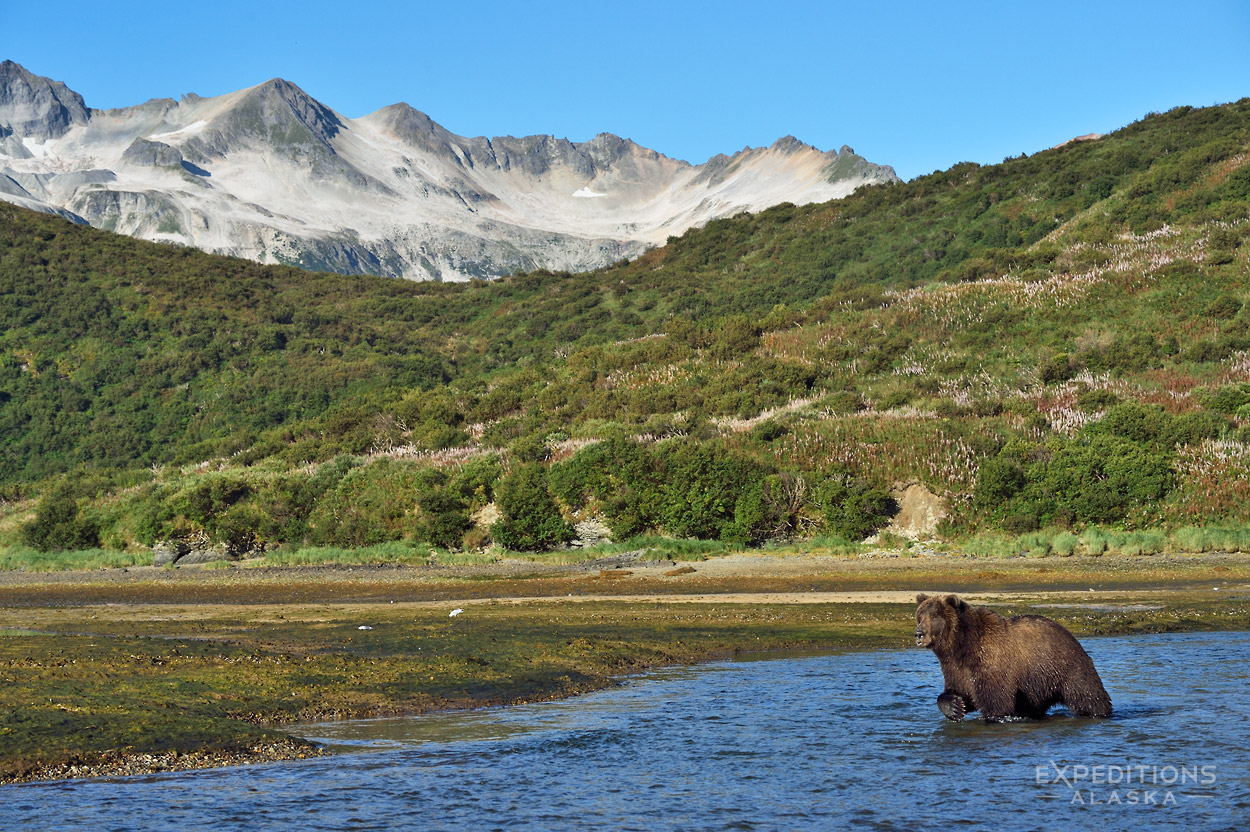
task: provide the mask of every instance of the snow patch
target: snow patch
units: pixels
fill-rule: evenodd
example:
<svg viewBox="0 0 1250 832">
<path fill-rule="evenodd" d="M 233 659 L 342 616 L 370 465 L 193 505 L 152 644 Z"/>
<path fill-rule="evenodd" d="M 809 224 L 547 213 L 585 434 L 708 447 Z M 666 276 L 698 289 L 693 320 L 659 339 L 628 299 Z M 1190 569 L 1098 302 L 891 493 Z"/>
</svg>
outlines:
<svg viewBox="0 0 1250 832">
<path fill-rule="evenodd" d="M 48 147 L 49 142 L 45 142 L 41 143 L 31 137 L 23 137 L 21 141 L 24 147 L 36 158 L 42 159 L 47 158 L 50 154 Z"/>
<path fill-rule="evenodd" d="M 607 193 L 598 193 L 591 190 L 587 185 L 572 194 L 571 196 L 579 198 L 595 198 L 606 197 Z"/>
<path fill-rule="evenodd" d="M 149 140 L 161 140 L 171 138 L 178 138 L 198 132 L 209 123 L 205 120 L 200 120 L 177 130 L 158 134 L 154 134 L 148 137 Z"/>
</svg>

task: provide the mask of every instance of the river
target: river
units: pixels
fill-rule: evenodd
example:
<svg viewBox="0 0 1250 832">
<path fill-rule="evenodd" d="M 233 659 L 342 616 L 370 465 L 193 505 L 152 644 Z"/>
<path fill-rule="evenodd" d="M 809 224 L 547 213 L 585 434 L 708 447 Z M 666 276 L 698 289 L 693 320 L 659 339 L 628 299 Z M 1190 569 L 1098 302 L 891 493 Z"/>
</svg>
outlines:
<svg viewBox="0 0 1250 832">
<path fill-rule="evenodd" d="M 103 780 L 5 786 L 0 830 L 489 830 L 785 830 L 958 828 L 1023 829 L 1250 829 L 1250 633 L 1224 632 L 1082 639 L 1114 701 L 1115 716 L 1108 720 L 1075 719 L 1059 708 L 1045 721 L 1001 725 L 943 720 L 933 703 L 943 684 L 936 658 L 924 650 L 854 652 L 731 661 L 646 674 L 607 690 L 566 701 L 452 714 L 307 726 L 301 733 L 343 750 L 333 757 L 272 765 Z"/>
</svg>

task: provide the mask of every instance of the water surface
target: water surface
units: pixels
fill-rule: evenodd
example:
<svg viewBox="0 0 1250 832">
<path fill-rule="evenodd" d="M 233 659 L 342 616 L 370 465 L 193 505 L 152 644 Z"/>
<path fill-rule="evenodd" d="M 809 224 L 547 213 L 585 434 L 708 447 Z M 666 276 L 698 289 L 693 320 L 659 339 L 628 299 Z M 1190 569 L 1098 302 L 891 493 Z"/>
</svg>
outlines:
<svg viewBox="0 0 1250 832">
<path fill-rule="evenodd" d="M 509 830 L 676 830 L 993 828 L 998 829 L 1248 829 L 1250 813 L 1250 633 L 1210 633 L 1084 639 L 1117 709 L 1112 720 L 1073 719 L 1060 709 L 1046 721 L 1001 725 L 946 722 L 933 703 L 943 684 L 935 657 L 925 650 L 879 651 L 720 663 L 648 674 L 606 691 L 562 702 L 435 716 L 314 725 L 303 733 L 348 751 L 333 758 L 242 768 L 115 779 L 6 787 L 0 813 L 0 830 L 74 829 Z"/>
</svg>

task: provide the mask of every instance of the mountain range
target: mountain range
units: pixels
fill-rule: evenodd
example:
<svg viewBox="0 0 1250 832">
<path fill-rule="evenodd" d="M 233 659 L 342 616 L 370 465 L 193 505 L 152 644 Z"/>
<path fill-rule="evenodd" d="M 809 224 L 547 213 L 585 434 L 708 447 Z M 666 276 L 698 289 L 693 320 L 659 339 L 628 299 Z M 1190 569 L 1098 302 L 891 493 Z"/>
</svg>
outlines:
<svg viewBox="0 0 1250 832">
<path fill-rule="evenodd" d="M 252 262 L 119 235 L 0 203 L 0 562 L 47 569 L 42 556 L 6 562 L 6 550 L 100 547 L 148 564 L 158 540 L 244 552 L 401 544 L 410 553 L 426 547 L 530 546 L 488 528 L 491 502 L 510 521 L 509 493 L 538 495 L 526 510 L 541 530 L 601 518 L 626 549 L 650 548 L 653 534 L 739 545 L 833 534 L 855 542 L 890 520 L 888 497 L 911 505 L 969 553 L 1029 555 L 1250 548 L 1250 98 L 1228 104 L 1155 113 L 1104 136 L 982 166 L 968 162 L 893 186 L 863 188 L 843 199 L 714 219 L 633 260 L 582 274 L 540 270 L 490 281 L 444 283 L 334 274 Z"/>
<path fill-rule="evenodd" d="M 0 64 L 0 199 L 136 237 L 193 246 L 209 252 L 345 273 L 456 281 L 535 269 L 586 270 L 629 258 L 712 219 L 783 203 L 806 204 L 844 197 L 863 184 L 899 181 L 892 168 L 868 162 L 847 146 L 825 153 L 788 135 L 766 148 L 749 148 L 693 166 L 606 132 L 582 143 L 547 135 L 489 138 L 457 136 L 408 104 L 398 103 L 354 120 L 339 113 L 280 78 L 215 98 L 188 94 L 118 109 L 92 109 L 71 88 L 6 61 Z"/>
</svg>

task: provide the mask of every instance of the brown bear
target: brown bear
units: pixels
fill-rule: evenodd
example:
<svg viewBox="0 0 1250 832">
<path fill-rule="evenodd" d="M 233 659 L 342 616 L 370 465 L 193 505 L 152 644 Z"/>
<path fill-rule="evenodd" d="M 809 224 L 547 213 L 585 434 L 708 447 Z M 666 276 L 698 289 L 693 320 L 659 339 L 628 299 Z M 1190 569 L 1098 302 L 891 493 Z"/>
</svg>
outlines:
<svg viewBox="0 0 1250 832">
<path fill-rule="evenodd" d="M 932 649 L 939 659 L 946 687 L 936 702 L 940 711 L 950 720 L 961 721 L 967 712 L 979 710 L 987 721 L 1006 721 L 1023 718 L 1041 719 L 1053 705 L 1063 704 L 1076 716 L 1109 717 L 1112 710 L 1111 701 L 1089 656 L 1068 630 L 1044 616 L 1026 615 L 1005 618 L 989 609 L 971 606 L 955 595 L 940 596 L 917 595 L 915 645 Z"/>
</svg>

